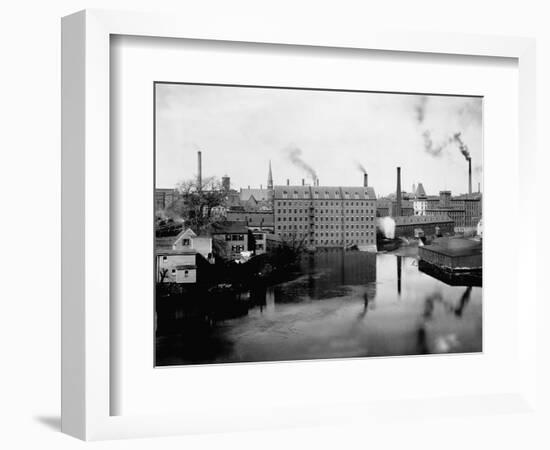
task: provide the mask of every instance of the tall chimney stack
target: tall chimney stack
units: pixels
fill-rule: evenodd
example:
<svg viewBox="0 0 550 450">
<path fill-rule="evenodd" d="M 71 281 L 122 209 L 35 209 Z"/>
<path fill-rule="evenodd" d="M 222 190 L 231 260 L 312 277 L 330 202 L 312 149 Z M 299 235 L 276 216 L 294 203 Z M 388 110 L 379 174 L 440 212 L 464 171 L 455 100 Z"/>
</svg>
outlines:
<svg viewBox="0 0 550 450">
<path fill-rule="evenodd" d="M 363 185 L 364 187 L 368 187 L 368 174 L 366 173 L 364 173 L 363 180 Z"/>
<path fill-rule="evenodd" d="M 468 158 L 468 194 L 471 194 L 472 192 L 472 159 L 470 158 Z"/>
<path fill-rule="evenodd" d="M 401 201 L 402 203 L 401 195 L 402 197 L 401 188 L 401 168 L 397 166 L 397 176 L 396 197 L 396 201 L 395 216 L 401 216 L 402 214 L 402 206 Z"/>
<path fill-rule="evenodd" d="M 305 179 L 302 179 L 302 186 L 305 186 Z"/>
<path fill-rule="evenodd" d="M 480 182 L 478 182 L 478 193 L 480 193 Z"/>
<path fill-rule="evenodd" d="M 471 194 L 472 194 L 472 183 L 471 164 L 471 158 L 469 158 L 468 161 L 468 193 Z"/>
<path fill-rule="evenodd" d="M 197 183 L 197 187 L 199 191 L 202 190 L 202 152 L 200 151 L 198 151 L 198 170 Z"/>
<path fill-rule="evenodd" d="M 290 181 L 291 180 L 287 179 L 287 183 L 286 183 L 288 187 L 290 185 Z"/>
</svg>

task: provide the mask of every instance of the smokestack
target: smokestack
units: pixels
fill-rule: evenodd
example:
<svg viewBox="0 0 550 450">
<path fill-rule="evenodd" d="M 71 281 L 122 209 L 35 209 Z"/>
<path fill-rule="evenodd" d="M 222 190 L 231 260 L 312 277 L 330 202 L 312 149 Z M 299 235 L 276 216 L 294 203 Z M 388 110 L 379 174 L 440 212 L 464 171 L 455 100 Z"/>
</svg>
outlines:
<svg viewBox="0 0 550 450">
<path fill-rule="evenodd" d="M 200 151 L 198 151 L 198 170 L 197 183 L 197 187 L 199 191 L 202 190 L 202 152 Z"/>
<path fill-rule="evenodd" d="M 288 187 L 290 185 L 290 181 L 291 180 L 287 179 L 287 183 L 286 183 Z"/>
<path fill-rule="evenodd" d="M 396 197 L 396 203 L 395 216 L 400 216 L 402 215 L 401 194 L 402 196 L 401 189 L 401 168 L 397 166 L 397 176 Z"/>
<path fill-rule="evenodd" d="M 305 184 L 305 179 L 302 179 L 302 186 L 306 185 Z"/>
<path fill-rule="evenodd" d="M 469 157 L 468 162 L 468 193 L 471 194 L 472 194 L 472 183 L 471 164 L 471 160 Z"/>
<path fill-rule="evenodd" d="M 480 182 L 478 182 L 478 193 L 480 193 Z"/>
<path fill-rule="evenodd" d="M 368 187 L 368 174 L 366 173 L 364 173 L 363 180 L 363 185 L 364 187 Z"/>
</svg>

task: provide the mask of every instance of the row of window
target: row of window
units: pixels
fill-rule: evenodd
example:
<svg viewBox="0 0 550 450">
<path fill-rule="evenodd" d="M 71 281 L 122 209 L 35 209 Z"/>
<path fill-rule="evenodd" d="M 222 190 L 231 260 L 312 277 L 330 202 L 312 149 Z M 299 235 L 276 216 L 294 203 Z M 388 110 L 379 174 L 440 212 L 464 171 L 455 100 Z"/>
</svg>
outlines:
<svg viewBox="0 0 550 450">
<path fill-rule="evenodd" d="M 352 221 L 361 222 L 374 222 L 374 216 L 360 217 L 361 216 L 340 217 L 336 217 L 330 216 L 320 217 L 316 216 L 313 218 L 315 222 L 342 222 L 342 220 L 349 222 L 354 222 Z M 311 221 L 311 218 L 301 217 L 287 217 L 283 216 L 277 218 L 277 222 L 293 222 Z"/>
<path fill-rule="evenodd" d="M 232 252 L 234 252 L 236 253 L 244 251 L 245 249 L 243 245 L 232 245 L 231 248 Z"/>
<path fill-rule="evenodd" d="M 314 210 L 315 214 L 334 214 L 341 215 L 342 213 L 347 214 L 373 214 L 375 213 L 374 209 L 359 209 L 355 210 L 351 209 L 344 209 L 346 210 L 336 209 L 320 210 L 316 208 Z M 311 210 L 305 209 L 277 209 L 277 214 L 293 214 L 310 214 Z"/>
<path fill-rule="evenodd" d="M 375 235 L 374 231 L 353 231 L 349 232 L 345 232 L 345 236 L 373 236 Z M 301 232 L 294 232 L 284 233 L 286 232 L 281 233 L 279 232 L 278 234 L 284 237 L 296 236 L 301 237 L 306 237 L 309 233 Z M 338 232 L 317 232 L 313 235 L 316 237 L 322 236 L 333 237 L 337 237 L 342 233 Z"/>
<path fill-rule="evenodd" d="M 299 199 L 299 191 L 293 191 L 291 192 L 286 190 L 282 192 L 283 198 L 290 198 Z M 326 198 L 330 198 L 330 191 L 324 191 L 322 192 L 318 191 L 313 191 L 313 197 L 317 199 L 322 197 Z M 352 198 L 359 199 L 360 197 L 359 192 L 355 192 L 351 193 L 346 191 L 342 194 L 344 194 L 344 198 L 348 199 Z M 310 198 L 309 190 L 307 190 L 302 192 L 303 195 L 302 198 Z M 331 191 L 335 197 L 340 198 L 340 190 Z M 368 197 L 369 195 L 366 189 L 362 195 Z"/>
<path fill-rule="evenodd" d="M 294 202 L 290 201 L 286 202 L 287 201 L 277 201 L 277 206 L 304 206 L 304 201 L 298 201 Z M 322 206 L 336 206 L 338 207 L 342 205 L 341 199 L 338 201 L 327 201 L 323 202 L 323 201 L 314 203 L 315 206 L 319 205 Z M 375 202 L 371 200 L 363 200 L 358 202 L 344 202 L 344 206 L 359 206 L 370 205 L 369 201 L 373 203 Z"/>
<path fill-rule="evenodd" d="M 243 241 L 244 239 L 244 235 L 242 234 L 226 234 L 225 236 L 225 240 L 228 241 Z"/>
<path fill-rule="evenodd" d="M 374 229 L 374 224 L 360 224 L 356 225 L 352 224 L 347 224 L 340 228 L 340 225 L 330 225 L 326 224 L 326 225 L 320 224 L 322 225 L 314 225 L 313 227 L 309 225 L 288 225 L 288 230 L 293 229 L 305 229 L 303 230 L 312 229 L 330 229 L 328 228 L 337 230 L 342 229 Z M 287 225 L 278 225 L 277 228 L 279 230 L 287 230 Z"/>
<path fill-rule="evenodd" d="M 373 244 L 375 239 L 361 238 L 356 238 L 354 239 L 316 239 L 310 242 L 316 245 L 334 245 L 353 244 Z M 295 238 L 305 238 L 305 236 L 301 236 L 288 234 L 288 237 L 286 234 L 282 237 Z"/>
</svg>

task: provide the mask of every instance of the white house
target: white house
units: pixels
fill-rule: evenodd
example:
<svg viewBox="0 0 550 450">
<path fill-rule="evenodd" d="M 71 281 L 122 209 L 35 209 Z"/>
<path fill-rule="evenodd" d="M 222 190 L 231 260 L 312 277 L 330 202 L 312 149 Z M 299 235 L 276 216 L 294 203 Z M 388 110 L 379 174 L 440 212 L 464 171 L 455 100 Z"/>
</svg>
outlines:
<svg viewBox="0 0 550 450">
<path fill-rule="evenodd" d="M 203 256 L 207 261 L 212 262 L 212 238 L 205 236 L 198 236 L 189 228 L 177 235 L 172 245 L 172 250 L 194 250 Z"/>
<path fill-rule="evenodd" d="M 198 236 L 190 229 L 186 229 L 176 236 L 169 238 L 157 238 L 156 245 L 156 256 L 157 282 L 162 283 L 197 283 L 197 258 L 204 257 L 208 262 L 213 263 L 214 259 L 212 255 L 212 240 L 210 237 Z"/>
<path fill-rule="evenodd" d="M 161 249 L 157 251 L 157 282 L 162 283 L 196 283 L 197 279 L 197 267 L 196 262 L 197 252 L 193 250 L 186 251 L 184 250 L 180 251 L 167 249 L 165 250 Z"/>
</svg>

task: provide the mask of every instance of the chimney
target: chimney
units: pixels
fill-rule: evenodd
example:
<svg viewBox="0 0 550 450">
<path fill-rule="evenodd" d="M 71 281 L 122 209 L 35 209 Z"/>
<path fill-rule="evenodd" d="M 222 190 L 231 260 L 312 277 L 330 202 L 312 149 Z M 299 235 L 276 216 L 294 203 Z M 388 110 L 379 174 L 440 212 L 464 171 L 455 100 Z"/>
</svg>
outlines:
<svg viewBox="0 0 550 450">
<path fill-rule="evenodd" d="M 478 182 L 478 193 L 480 193 L 480 182 Z"/>
<path fill-rule="evenodd" d="M 302 179 L 302 186 L 305 186 L 305 179 Z"/>
<path fill-rule="evenodd" d="M 368 174 L 366 173 L 364 173 L 363 180 L 363 185 L 364 187 L 368 187 Z"/>
<path fill-rule="evenodd" d="M 198 151 L 198 170 L 197 183 L 197 187 L 199 191 L 202 190 L 202 152 L 200 151 Z"/>
<path fill-rule="evenodd" d="M 472 194 L 472 183 L 471 164 L 471 158 L 469 158 L 468 161 L 468 193 L 471 194 Z"/>
<path fill-rule="evenodd" d="M 290 181 L 291 180 L 287 179 L 287 183 L 286 183 L 288 187 L 290 185 Z"/>
<path fill-rule="evenodd" d="M 400 216 L 402 215 L 401 202 L 401 168 L 397 166 L 397 176 L 396 197 L 396 201 L 395 216 Z"/>
<path fill-rule="evenodd" d="M 319 186 L 319 182 L 320 182 L 318 177 L 316 181 L 316 186 Z"/>
<path fill-rule="evenodd" d="M 263 186 L 261 183 L 260 185 L 260 190 L 264 189 L 263 188 Z"/>
</svg>

